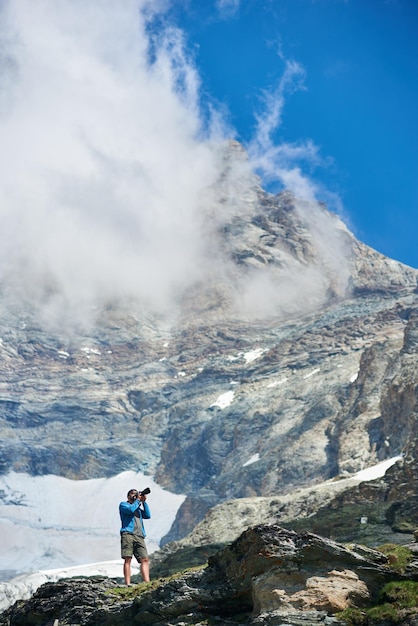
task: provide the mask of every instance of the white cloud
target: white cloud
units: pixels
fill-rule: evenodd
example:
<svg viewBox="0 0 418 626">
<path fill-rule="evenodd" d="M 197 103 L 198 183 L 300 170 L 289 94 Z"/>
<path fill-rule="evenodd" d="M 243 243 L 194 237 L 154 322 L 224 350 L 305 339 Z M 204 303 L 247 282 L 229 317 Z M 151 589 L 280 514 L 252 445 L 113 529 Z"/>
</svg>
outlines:
<svg viewBox="0 0 418 626">
<path fill-rule="evenodd" d="M 279 46 L 278 55 L 284 63 L 284 71 L 276 86 L 264 91 L 261 110 L 256 114 L 256 131 L 248 146 L 252 166 L 261 176 L 266 183 L 278 183 L 282 188 L 291 190 L 296 196 L 304 200 L 312 201 L 320 199 L 327 202 L 328 206 L 339 214 L 343 211 L 341 201 L 337 194 L 331 192 L 313 178 L 312 173 L 317 167 L 327 167 L 332 164 L 332 159 L 323 157 L 320 152 L 320 148 L 310 139 L 298 139 L 293 142 L 277 141 L 277 136 L 281 126 L 284 112 L 284 107 L 288 104 L 290 96 L 297 91 L 305 91 L 306 72 L 301 64 L 291 59 L 287 59 Z"/>
<path fill-rule="evenodd" d="M 273 136 L 281 120 L 286 97 L 296 89 L 303 89 L 304 71 L 298 63 L 289 60 L 277 89 L 264 95 L 265 111 L 257 117 L 257 133 L 249 148 L 251 164 L 243 157 L 226 163 L 219 148 L 233 132 L 226 126 L 221 109 L 202 104 L 200 77 L 185 51 L 183 33 L 157 14 L 166 2 L 99 0 L 14 0 L 0 7 L 0 280 L 4 294 L 25 299 L 35 309 L 40 308 L 44 319 L 59 323 L 82 320 L 100 303 L 124 298 L 170 312 L 183 293 L 199 281 L 223 279 L 230 299 L 239 293 L 240 305 L 260 293 L 270 314 L 285 296 L 278 296 L 274 277 L 267 275 L 238 276 L 236 268 L 226 260 L 217 232 L 235 216 L 251 211 L 252 186 L 251 165 L 267 180 L 278 180 L 309 201 L 316 197 L 318 189 L 303 172 L 301 163 L 320 164 L 319 149 L 310 141 L 276 144 Z M 292 282 L 291 293 L 307 284 L 303 277 Z M 238 8 L 239 2 L 219 2 L 219 9 Z"/>
<path fill-rule="evenodd" d="M 285 64 L 284 72 L 276 87 L 264 92 L 262 109 L 256 116 L 257 125 L 255 134 L 248 147 L 252 165 L 266 181 L 279 182 L 283 188 L 289 189 L 297 196 L 305 200 L 316 200 L 320 191 L 319 185 L 312 180 L 311 176 L 302 170 L 301 165 L 304 162 L 309 170 L 324 164 L 324 160 L 320 155 L 319 148 L 309 139 L 292 142 L 276 142 L 275 137 L 282 123 L 283 111 L 290 95 L 299 90 L 305 90 L 305 82 L 306 74 L 304 69 L 297 61 L 284 59 L 283 53 L 278 52 Z"/>
<path fill-rule="evenodd" d="M 199 270 L 200 251 L 204 249 L 201 218 L 211 195 L 207 191 L 217 177 L 217 155 L 208 137 L 201 141 L 205 128 L 198 106 L 199 77 L 184 55 L 181 32 L 173 28 L 159 28 L 158 41 L 149 34 L 141 0 L 123 2 L 91 0 L 82 1 L 17 0 L 3 8 L 3 67 L 10 68 L 2 90 L 0 126 L 1 166 L 0 230 L 1 234 L 0 279 L 14 284 L 36 301 L 48 301 L 51 310 L 66 303 L 90 304 L 115 296 L 132 296 L 161 305 L 194 280 Z M 151 45 L 155 58 L 149 60 Z"/>
<path fill-rule="evenodd" d="M 292 60 L 285 61 L 285 70 L 276 88 L 271 91 L 265 91 L 264 95 L 265 107 L 263 114 L 257 116 L 257 130 L 255 139 L 253 143 L 253 149 L 257 147 L 264 151 L 270 149 L 273 143 L 272 134 L 281 124 L 283 110 L 287 94 L 304 88 L 305 72 L 302 66 L 298 63 Z"/>
</svg>

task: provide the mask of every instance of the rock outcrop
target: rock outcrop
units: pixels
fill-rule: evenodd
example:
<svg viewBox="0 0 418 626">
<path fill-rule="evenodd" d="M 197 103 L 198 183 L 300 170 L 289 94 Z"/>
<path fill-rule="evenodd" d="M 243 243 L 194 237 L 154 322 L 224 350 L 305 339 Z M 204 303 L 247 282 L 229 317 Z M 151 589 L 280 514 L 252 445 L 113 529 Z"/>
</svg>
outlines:
<svg viewBox="0 0 418 626">
<path fill-rule="evenodd" d="M 417 563 L 411 562 L 402 573 L 392 567 L 387 557 L 382 552 L 355 545 L 348 547 L 311 533 L 300 534 L 275 526 L 262 524 L 247 530 L 229 546 L 210 557 L 206 568 L 183 573 L 174 577 L 124 589 L 119 587 L 117 581 L 104 579 L 72 579 L 43 585 L 30 600 L 18 602 L 0 616 L 0 626 L 23 626 L 29 624 L 49 624 L 91 626 L 97 624 L 114 626 L 137 623 L 159 626 L 173 626 L 214 623 L 242 625 L 271 624 L 337 625 L 346 623 L 338 614 L 348 608 L 366 609 L 379 602 L 379 594 L 386 583 L 393 581 L 418 581 Z M 418 608 L 411 608 L 407 614 L 408 619 L 417 618 Z"/>
</svg>

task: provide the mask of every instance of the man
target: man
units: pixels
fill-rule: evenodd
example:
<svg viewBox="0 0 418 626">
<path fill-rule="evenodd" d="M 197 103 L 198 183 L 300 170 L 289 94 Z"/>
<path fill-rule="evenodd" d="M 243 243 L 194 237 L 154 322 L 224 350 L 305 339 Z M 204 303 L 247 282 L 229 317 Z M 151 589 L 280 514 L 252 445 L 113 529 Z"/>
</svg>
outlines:
<svg viewBox="0 0 418 626">
<path fill-rule="evenodd" d="M 131 584 L 131 565 L 133 554 L 140 565 L 141 573 L 144 582 L 150 582 L 149 569 L 149 563 L 147 550 L 144 538 L 146 536 L 143 519 L 150 519 L 151 515 L 149 507 L 146 501 L 146 496 L 135 489 L 130 489 L 127 495 L 127 502 L 120 502 L 119 509 L 121 524 L 120 534 L 121 536 L 121 555 L 124 560 L 123 571 L 126 586 Z"/>
</svg>

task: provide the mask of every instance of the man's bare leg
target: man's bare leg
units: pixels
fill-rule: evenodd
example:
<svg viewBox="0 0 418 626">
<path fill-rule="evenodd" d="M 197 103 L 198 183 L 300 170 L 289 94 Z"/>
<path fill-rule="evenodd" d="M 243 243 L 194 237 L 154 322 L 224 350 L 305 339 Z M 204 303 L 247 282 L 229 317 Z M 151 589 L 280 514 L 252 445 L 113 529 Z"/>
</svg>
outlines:
<svg viewBox="0 0 418 626">
<path fill-rule="evenodd" d="M 149 560 L 147 559 L 141 559 L 141 575 L 143 579 L 144 582 L 150 582 L 149 567 Z"/>
<path fill-rule="evenodd" d="M 125 557 L 124 561 L 123 570 L 124 577 L 126 586 L 127 585 L 129 585 L 131 581 L 131 565 L 132 557 Z"/>
</svg>

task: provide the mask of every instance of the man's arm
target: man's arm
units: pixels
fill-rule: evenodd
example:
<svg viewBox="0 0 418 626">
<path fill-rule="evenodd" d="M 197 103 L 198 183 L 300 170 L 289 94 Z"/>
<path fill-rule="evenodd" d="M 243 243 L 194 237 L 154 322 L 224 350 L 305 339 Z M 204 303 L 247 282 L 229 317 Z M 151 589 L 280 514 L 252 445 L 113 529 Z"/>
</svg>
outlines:
<svg viewBox="0 0 418 626">
<path fill-rule="evenodd" d="M 125 514 L 131 512 L 129 513 L 133 513 L 139 508 L 140 504 L 139 500 L 135 500 L 132 504 L 126 501 L 127 502 L 121 502 L 119 507 L 121 512 Z"/>
<path fill-rule="evenodd" d="M 151 517 L 151 515 L 149 507 L 145 500 L 142 503 L 143 507 L 141 511 L 142 517 L 145 519 L 150 519 Z"/>
</svg>

